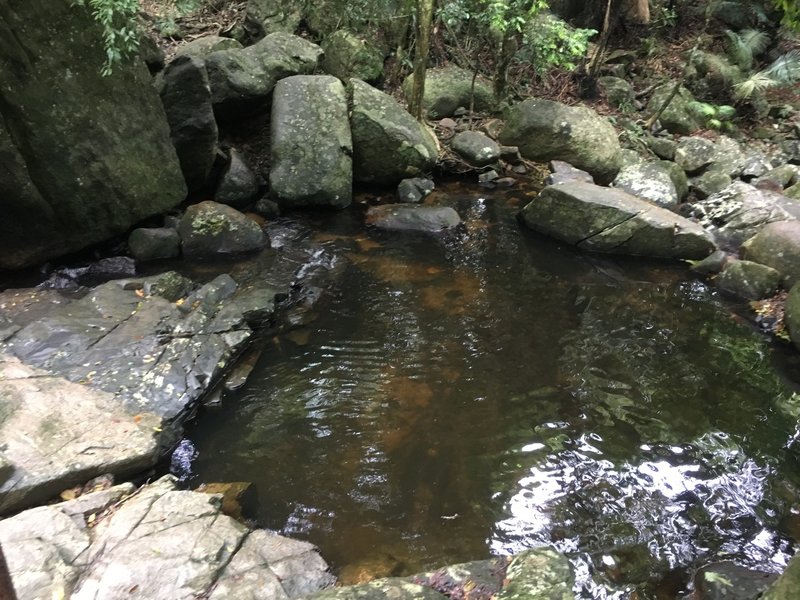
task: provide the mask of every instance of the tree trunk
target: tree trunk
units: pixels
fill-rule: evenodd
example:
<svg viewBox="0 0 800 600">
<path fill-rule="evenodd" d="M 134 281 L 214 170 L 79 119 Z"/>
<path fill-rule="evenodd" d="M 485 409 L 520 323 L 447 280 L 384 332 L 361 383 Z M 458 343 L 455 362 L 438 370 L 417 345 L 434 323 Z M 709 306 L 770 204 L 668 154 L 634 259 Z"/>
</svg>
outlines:
<svg viewBox="0 0 800 600">
<path fill-rule="evenodd" d="M 423 100 L 425 84 L 425 79 L 430 43 L 430 38 L 435 0 L 417 0 L 417 31 L 415 47 L 412 91 L 410 101 L 410 112 L 419 121 L 423 121 Z"/>
<path fill-rule="evenodd" d="M 495 98 L 499 101 L 503 99 L 506 95 L 508 70 L 512 60 L 518 49 L 518 43 L 514 31 L 506 31 L 503 35 L 503 37 L 496 60 L 496 68 L 494 78 L 494 92 Z"/>
</svg>

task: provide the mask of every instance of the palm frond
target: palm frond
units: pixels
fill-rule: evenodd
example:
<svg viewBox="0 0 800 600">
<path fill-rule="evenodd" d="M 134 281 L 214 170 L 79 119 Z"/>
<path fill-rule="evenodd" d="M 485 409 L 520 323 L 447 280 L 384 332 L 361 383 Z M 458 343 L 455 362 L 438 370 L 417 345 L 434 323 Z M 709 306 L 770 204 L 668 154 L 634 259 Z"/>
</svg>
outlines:
<svg viewBox="0 0 800 600">
<path fill-rule="evenodd" d="M 791 50 L 774 61 L 764 72 L 781 84 L 790 84 L 800 80 L 800 50 Z"/>
<path fill-rule="evenodd" d="M 757 57 L 764 52 L 771 42 L 771 38 L 766 32 L 754 29 L 747 29 L 739 32 L 738 36 L 742 43 L 750 49 L 753 56 Z"/>
<path fill-rule="evenodd" d="M 760 71 L 753 74 L 747 79 L 739 83 L 734 86 L 734 98 L 738 101 L 744 100 L 750 98 L 756 93 L 775 86 L 779 85 L 779 81 L 772 77 L 765 71 Z"/>
<path fill-rule="evenodd" d="M 753 50 L 742 40 L 738 34 L 730 30 L 725 30 L 725 34 L 727 39 L 727 49 L 730 60 L 743 69 L 748 70 L 751 68 L 753 60 Z"/>
</svg>

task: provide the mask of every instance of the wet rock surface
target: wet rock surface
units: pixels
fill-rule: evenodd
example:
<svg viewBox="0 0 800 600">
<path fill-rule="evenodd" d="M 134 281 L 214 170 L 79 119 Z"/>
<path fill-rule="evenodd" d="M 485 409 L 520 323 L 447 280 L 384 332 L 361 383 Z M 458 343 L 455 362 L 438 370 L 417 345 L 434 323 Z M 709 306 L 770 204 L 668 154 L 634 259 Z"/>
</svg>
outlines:
<svg viewBox="0 0 800 600">
<path fill-rule="evenodd" d="M 308 230 L 274 223 L 271 228 L 277 250 L 267 251 L 229 268 L 241 284 L 226 273 L 201 286 L 176 273 L 112 281 L 66 296 L 53 289 L 10 290 L 0 293 L 0 357 L 0 385 L 3 391 L 0 413 L 0 440 L 10 467 L 10 478 L 0 486 L 0 512 L 47 500 L 61 490 L 103 472 L 130 474 L 150 468 L 163 450 L 161 431 L 181 422 L 194 404 L 218 381 L 252 337 L 254 330 L 273 323 L 277 300 L 299 298 L 307 309 L 321 296 L 318 288 L 333 268 L 324 251 L 308 240 Z M 314 295 L 302 294 L 309 281 L 317 282 Z"/>
<path fill-rule="evenodd" d="M 184 256 L 194 258 L 206 258 L 221 254 L 237 254 L 261 249 L 268 242 L 268 238 L 256 222 L 229 206 L 216 202 L 206 201 L 189 207 L 182 218 L 178 228 L 181 237 Z"/>
<path fill-rule="evenodd" d="M 9 476 L 0 486 L 0 514 L 42 502 L 64 489 L 106 472 L 130 474 L 152 467 L 158 456 L 157 431 L 162 423 L 160 417 L 143 412 L 134 413 L 119 404 L 109 392 L 90 388 L 27 365 L 5 351 L 0 351 L 0 441 Z"/>
<path fill-rule="evenodd" d="M 800 214 L 800 205 L 777 193 L 758 189 L 749 184 L 740 181 L 732 184 L 720 192 L 691 205 L 690 216 L 698 220 L 705 229 L 713 233 L 723 248 L 738 248 L 743 242 L 757 233 L 768 223 L 776 221 L 795 220 Z"/>
<path fill-rule="evenodd" d="M 25 599 L 43 598 L 103 599 L 136 598 L 151 600 L 168 600 L 198 598 L 264 598 L 287 599 L 299 597 L 331 585 L 335 579 L 327 572 L 327 566 L 311 544 L 288 539 L 262 530 L 252 531 L 221 512 L 221 496 L 175 489 L 175 479 L 167 476 L 134 492 L 129 488 L 120 489 L 118 495 L 101 492 L 99 501 L 93 501 L 94 493 L 69 502 L 32 509 L 0 522 L 0 538 L 18 596 Z"/>
<path fill-rule="evenodd" d="M 697 224 L 676 214 L 617 189 L 605 188 L 582 182 L 574 182 L 550 186 L 524 208 L 521 214 L 524 223 L 530 228 L 587 250 L 663 258 L 704 258 L 716 248 L 712 237 Z"/>
<path fill-rule="evenodd" d="M 372 207 L 366 213 L 366 224 L 382 229 L 398 231 L 413 231 L 431 233 L 436 233 L 453 228 L 460 224 L 461 220 L 457 212 L 452 207 L 444 207 L 402 204 L 391 204 Z"/>
</svg>

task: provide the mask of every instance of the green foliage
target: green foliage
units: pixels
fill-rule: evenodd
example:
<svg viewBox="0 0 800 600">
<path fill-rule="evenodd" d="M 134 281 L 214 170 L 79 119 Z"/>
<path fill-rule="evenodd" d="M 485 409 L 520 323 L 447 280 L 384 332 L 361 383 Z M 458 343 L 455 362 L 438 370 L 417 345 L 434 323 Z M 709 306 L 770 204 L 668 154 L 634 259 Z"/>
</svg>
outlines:
<svg viewBox="0 0 800 600">
<path fill-rule="evenodd" d="M 769 88 L 790 85 L 800 81 L 800 51 L 792 50 L 776 59 L 770 66 L 763 70 L 752 74 L 745 80 L 734 86 L 734 96 L 736 100 L 747 100 Z"/>
<path fill-rule="evenodd" d="M 753 68 L 753 60 L 765 51 L 771 40 L 769 35 L 762 31 L 752 29 L 748 29 L 737 33 L 729 30 L 724 31 L 728 41 L 728 53 L 731 60 L 735 63 L 743 70 L 747 71 Z"/>
<path fill-rule="evenodd" d="M 139 35 L 135 20 L 139 7 L 138 0 L 73 0 L 73 6 L 81 6 L 88 7 L 95 21 L 99 23 L 102 28 L 106 59 L 102 71 L 104 77 L 111 74 L 113 65 L 132 55 L 138 49 Z"/>
<path fill-rule="evenodd" d="M 537 74 L 541 75 L 552 68 L 575 69 L 577 61 L 586 55 L 589 39 L 596 34 L 596 30 L 574 28 L 555 16 L 547 13 L 543 13 L 537 16 L 526 29 L 524 35 L 524 44 L 519 56 L 532 64 Z"/>
<path fill-rule="evenodd" d="M 115 65 L 130 57 L 138 50 L 140 35 L 137 18 L 140 7 L 139 0 L 72 0 L 72 6 L 87 7 L 95 21 L 99 23 L 102 29 L 106 59 L 101 71 L 104 76 L 110 75 Z M 197 8 L 202 0 L 164 0 L 164 5 L 169 9 L 167 19 L 174 23 L 173 18 L 185 14 Z"/>
<path fill-rule="evenodd" d="M 776 7 L 783 12 L 782 24 L 788 28 L 796 31 L 800 30 L 800 4 L 795 0 L 774 0 Z"/>
<path fill-rule="evenodd" d="M 730 126 L 730 122 L 736 115 L 736 110 L 733 106 L 725 105 L 719 105 L 697 101 L 693 101 L 688 103 L 687 107 L 694 117 L 706 127 L 717 130 L 726 129 Z"/>
</svg>

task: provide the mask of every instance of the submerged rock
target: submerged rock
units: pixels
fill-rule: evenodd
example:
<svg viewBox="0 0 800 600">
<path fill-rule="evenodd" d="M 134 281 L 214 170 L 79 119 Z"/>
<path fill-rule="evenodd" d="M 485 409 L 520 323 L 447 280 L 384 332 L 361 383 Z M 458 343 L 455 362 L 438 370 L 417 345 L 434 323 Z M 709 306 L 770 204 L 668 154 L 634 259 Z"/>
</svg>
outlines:
<svg viewBox="0 0 800 600">
<path fill-rule="evenodd" d="M 254 221 L 229 206 L 210 201 L 206 201 L 189 207 L 180 222 L 179 228 L 184 256 L 188 258 L 206 258 L 221 254 L 234 254 L 261 249 L 268 241 L 260 226 Z"/>
<path fill-rule="evenodd" d="M 712 237 L 697 224 L 687 219 L 620 190 L 579 182 L 548 186 L 522 210 L 521 217 L 528 227 L 586 250 L 664 258 L 704 258 L 716 248 Z"/>
<path fill-rule="evenodd" d="M 401 231 L 415 231 L 431 233 L 437 233 L 455 227 L 461 223 L 461 219 L 456 211 L 450 207 L 413 205 L 405 204 L 391 204 L 371 207 L 366 214 L 366 224 L 383 229 Z"/>
<path fill-rule="evenodd" d="M 304 600 L 446 600 L 447 596 L 441 594 L 428 587 L 409 582 L 399 578 L 386 578 L 377 580 L 367 583 L 350 586 L 331 588 L 310 596 Z"/>
<path fill-rule="evenodd" d="M 738 565 L 729 560 L 703 566 L 694 576 L 695 594 L 698 600 L 755 600 L 762 597 L 761 595 L 768 586 L 778 578 L 778 574 L 749 569 Z"/>
<path fill-rule="evenodd" d="M 158 600 L 204 597 L 211 599 L 247 598 L 294 599 L 332 585 L 334 580 L 325 563 L 310 543 L 292 540 L 263 530 L 251 531 L 222 512 L 220 495 L 176 490 L 174 477 L 167 476 L 122 499 L 113 511 L 103 512 L 103 502 L 82 512 L 69 502 L 30 510 L 0 522 L 0 535 L 12 580 L 20 598 L 92 598 L 98 600 L 115 600 L 124 597 Z M 104 515 L 94 527 L 86 526 L 89 516 Z M 90 498 L 80 497 L 86 507 Z"/>
<path fill-rule="evenodd" d="M 353 146 L 348 118 L 348 105 L 344 87 L 339 80 L 331 76 L 298 76 L 282 79 L 276 86 L 272 106 L 270 191 L 273 198 L 284 208 L 313 207 L 344 208 L 352 202 Z"/>
<path fill-rule="evenodd" d="M 622 166 L 621 149 L 615 130 L 607 120 L 587 107 L 573 107 L 543 99 L 529 99 L 511 108 L 505 127 L 499 137 L 499 142 L 505 145 L 517 145 L 523 157 L 533 160 L 550 160 L 554 159 L 566 161 L 578 168 L 588 171 L 599 183 L 610 183 Z"/>
</svg>

